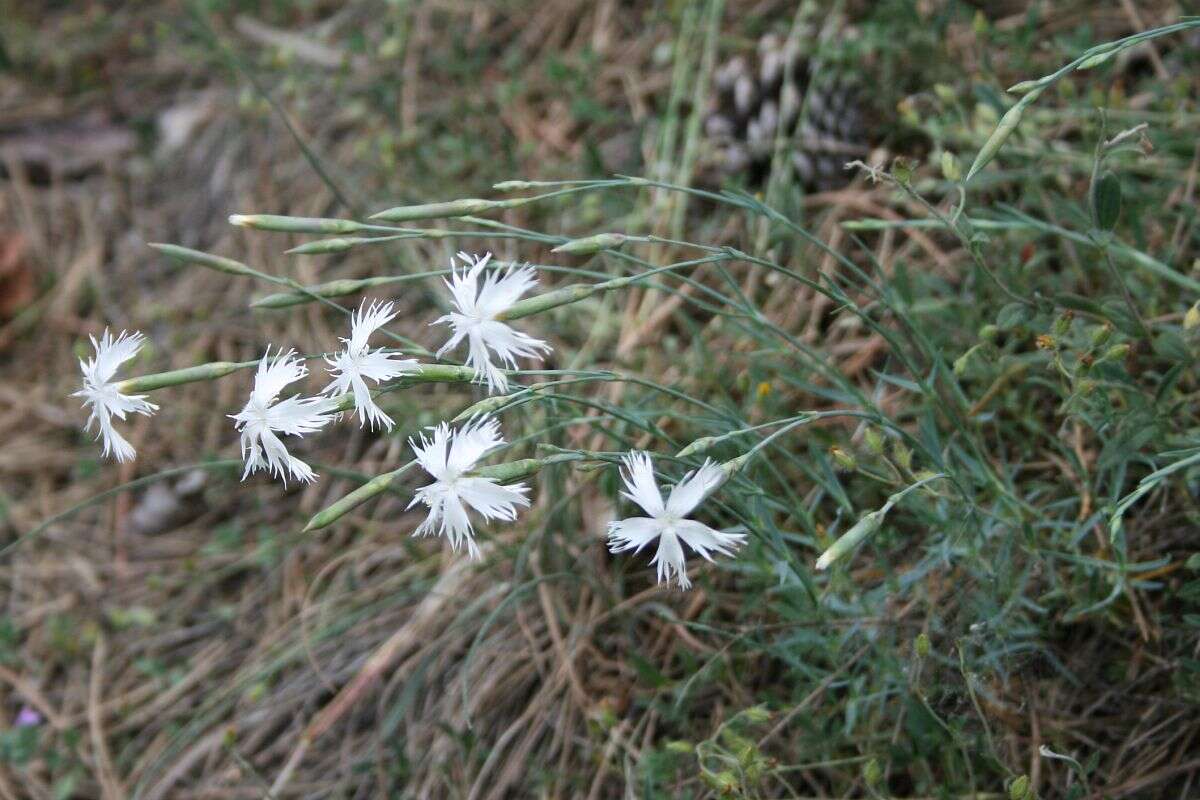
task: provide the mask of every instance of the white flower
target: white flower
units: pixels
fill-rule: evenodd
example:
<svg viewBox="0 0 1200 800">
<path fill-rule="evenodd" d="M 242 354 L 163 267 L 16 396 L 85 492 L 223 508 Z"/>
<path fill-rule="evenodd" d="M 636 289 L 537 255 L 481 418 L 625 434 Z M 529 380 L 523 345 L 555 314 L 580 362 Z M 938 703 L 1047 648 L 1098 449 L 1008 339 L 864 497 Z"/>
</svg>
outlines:
<svg viewBox="0 0 1200 800">
<path fill-rule="evenodd" d="M 507 377 L 490 359 L 489 348 L 507 367 L 516 368 L 516 357 L 539 357 L 552 349 L 547 343 L 516 330 L 495 318 L 514 304 L 521 295 L 536 285 L 535 271 L 527 266 L 520 268 L 513 266 L 504 271 L 493 270 L 484 278 L 482 287 L 478 286 L 479 277 L 491 259 L 491 253 L 476 258 L 461 251 L 458 256 L 470 269 L 456 270 L 452 259 L 452 277 L 445 282 L 451 293 L 457 311 L 442 316 L 431 324 L 449 324 L 454 334 L 436 354 L 439 358 L 466 338 L 470 347 L 466 364 L 474 368 L 477 380 L 487 384 L 490 392 L 504 392 L 507 388 Z"/>
<path fill-rule="evenodd" d="M 127 412 L 151 416 L 159 407 L 145 400 L 146 395 L 127 395 L 120 393 L 112 379 L 119 366 L 134 357 L 143 345 L 145 338 L 140 332 L 128 334 L 124 331 L 114 340 L 107 328 L 99 341 L 94 337 L 89 337 L 95 350 L 95 358 L 79 361 L 83 376 L 83 388 L 71 395 L 84 398 L 84 407 L 91 406 L 91 412 L 85 430 L 90 430 L 93 422 L 99 423 L 97 438 L 103 440 L 103 456 L 111 455 L 119 462 L 132 461 L 136 455 L 134 447 L 116 431 L 112 423 L 112 416 L 125 421 Z"/>
<path fill-rule="evenodd" d="M 725 480 L 725 472 L 713 462 L 707 461 L 700 469 L 686 475 L 671 491 L 665 505 L 654 477 L 650 457 L 644 452 L 630 452 L 624 458 L 624 496 L 636 503 L 650 516 L 630 518 L 609 523 L 608 533 L 610 552 L 638 551 L 655 539 L 660 539 L 657 552 L 651 563 L 656 564 L 659 583 L 668 580 L 675 575 L 682 590 L 690 587 L 681 540 L 705 559 L 712 561 L 711 552 L 729 555 L 745 541 L 745 535 L 720 532 L 702 523 L 684 518 L 711 492 Z"/>
<path fill-rule="evenodd" d="M 423 501 L 429 508 L 429 514 L 413 535 L 421 536 L 433 533 L 436 525 L 438 535 L 446 535 L 455 551 L 464 541 L 471 557 L 478 557 L 479 551 L 474 539 L 472 524 L 467 514 L 467 505 L 487 519 L 515 520 L 518 506 L 529 506 L 528 487 L 523 484 L 502 486 L 487 478 L 465 475 L 486 455 L 504 443 L 497 420 L 483 415 L 453 433 L 445 422 L 433 428 L 432 438 L 426 438 L 422 433 L 420 444 L 410 438 L 410 444 L 420 465 L 435 479 L 433 483 L 418 490 L 409 506 Z"/>
<path fill-rule="evenodd" d="M 317 476 L 306 463 L 290 455 L 276 432 L 298 436 L 318 430 L 332 420 L 332 401 L 325 397 L 302 398 L 298 395 L 276 403 L 278 395 L 288 385 L 304 377 L 308 370 L 294 350 L 279 352 L 272 358 L 269 347 L 260 361 L 249 400 L 241 412 L 231 416 L 240 435 L 241 452 L 246 464 L 242 479 L 260 468 L 265 468 L 286 482 L 287 474 L 303 482 L 312 482 Z"/>
<path fill-rule="evenodd" d="M 412 359 L 401 359 L 398 351 L 380 348 L 372 352 L 367 344 L 371 334 L 396 316 L 392 302 L 380 304 L 374 301 L 365 309 L 365 299 L 357 311 L 351 315 L 351 335 L 349 339 L 340 339 L 346 345 L 345 349 L 333 356 L 326 356 L 329 372 L 334 378 L 322 391 L 331 397 L 352 392 L 361 425 L 369 424 L 373 428 L 378 424 L 390 431 L 395 422 L 381 410 L 374 400 L 364 379 L 370 379 L 378 383 L 420 370 L 418 362 Z"/>
</svg>

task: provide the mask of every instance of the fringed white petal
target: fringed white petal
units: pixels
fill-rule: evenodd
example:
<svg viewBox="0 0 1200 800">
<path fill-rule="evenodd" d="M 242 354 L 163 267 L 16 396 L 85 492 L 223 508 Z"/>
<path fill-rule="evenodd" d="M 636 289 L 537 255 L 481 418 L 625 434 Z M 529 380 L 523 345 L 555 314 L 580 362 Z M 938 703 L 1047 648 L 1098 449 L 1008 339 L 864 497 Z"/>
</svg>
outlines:
<svg viewBox="0 0 1200 800">
<path fill-rule="evenodd" d="M 746 534 L 721 532 L 695 520 L 681 520 L 675 527 L 679 538 L 700 556 L 711 562 L 713 553 L 729 556 L 735 555 L 737 549 L 745 543 Z"/>
<path fill-rule="evenodd" d="M 361 352 L 367 348 L 369 338 L 373 333 L 396 317 L 398 312 L 394 311 L 393 302 L 380 303 L 374 300 L 369 307 L 365 307 L 365 299 L 360 305 L 359 309 L 351 315 L 351 338 L 347 341 L 348 349 L 352 352 Z"/>
<path fill-rule="evenodd" d="M 707 459 L 700 469 L 688 473 L 671 491 L 665 506 L 668 513 L 681 517 L 691 513 L 707 495 L 721 485 L 726 477 L 725 472 L 713 461 Z"/>
<path fill-rule="evenodd" d="M 467 512 L 468 506 L 487 520 L 516 520 L 518 507 L 527 507 L 529 488 L 523 484 L 503 486 L 489 479 L 464 474 L 475 467 L 478 461 L 504 442 L 497 420 L 486 415 L 473 420 L 454 432 L 445 422 L 433 428 L 431 436 L 422 434 L 419 441 L 410 438 L 410 443 L 419 464 L 434 478 L 434 482 L 418 490 L 410 504 L 423 503 L 430 509 L 425 519 L 417 528 L 414 535 L 423 536 L 436 532 L 448 539 L 454 549 L 464 544 L 472 557 L 478 557 L 473 528 Z"/>
<path fill-rule="evenodd" d="M 487 415 L 483 415 L 468 422 L 453 435 L 452 441 L 446 463 L 449 469 L 461 475 L 475 467 L 478 462 L 490 452 L 504 444 L 498 419 Z"/>
<path fill-rule="evenodd" d="M 660 583 L 669 581 L 673 574 L 677 579 L 679 587 L 685 590 L 691 587 L 691 583 L 686 574 L 686 562 L 684 553 L 678 537 L 673 531 L 664 531 L 659 540 L 659 547 L 650 564 L 657 565 L 657 578 Z"/>
<path fill-rule="evenodd" d="M 71 396 L 84 398 L 84 407 L 90 407 L 90 415 L 84 429 L 90 431 L 94 422 L 98 426 L 97 439 L 102 441 L 102 454 L 106 457 L 112 456 L 119 462 L 132 461 L 136 456 L 135 448 L 113 427 L 112 417 L 125 421 L 127 414 L 134 413 L 151 416 L 159 407 L 146 400 L 146 395 L 126 395 L 119 392 L 111 380 L 120 366 L 135 356 L 145 341 L 140 332 L 130 334 L 123 331 L 115 339 L 107 329 L 100 339 L 90 337 L 95 353 L 93 358 L 80 362 L 84 385 Z"/>
<path fill-rule="evenodd" d="M 466 477 L 459 480 L 456 494 L 468 505 L 488 520 L 497 519 L 511 522 L 517 518 L 517 507 L 528 507 L 530 502 L 527 496 L 530 488 L 523 484 L 503 486 L 485 478 L 477 477 Z"/>
<path fill-rule="evenodd" d="M 536 272 L 530 267 L 510 267 L 504 272 L 492 271 L 480 282 L 480 275 L 490 261 L 491 254 L 478 258 L 459 252 L 459 257 L 470 268 L 460 272 L 452 262 L 452 275 L 446 282 L 456 309 L 432 322 L 451 326 L 452 336 L 437 352 L 438 358 L 453 349 L 466 339 L 470 345 L 466 364 L 474 370 L 477 382 L 487 384 L 490 393 L 507 391 L 507 378 L 492 358 L 493 353 L 501 364 L 514 368 L 518 357 L 538 358 L 552 350 L 547 343 L 516 330 L 495 317 L 507 310 L 527 291 L 536 285 Z"/>
<path fill-rule="evenodd" d="M 242 411 L 232 417 L 240 434 L 240 445 L 245 464 L 243 480 L 255 471 L 265 468 L 274 476 L 286 481 L 289 476 L 305 483 L 314 481 L 317 476 L 308 464 L 290 454 L 276 432 L 299 437 L 317 431 L 332 420 L 334 413 L 332 399 L 322 396 L 307 398 L 296 396 L 276 402 L 278 395 L 284 388 L 307 374 L 307 369 L 293 350 L 277 353 L 272 359 L 269 347 L 259 364 L 250 398 Z"/>
<path fill-rule="evenodd" d="M 655 481 L 651 459 L 647 453 L 635 451 L 626 454 L 623 458 L 625 469 L 622 475 L 626 489 L 623 493 L 627 498 L 636 503 L 648 514 L 656 518 L 664 513 L 665 509 L 659 489 Z"/>
<path fill-rule="evenodd" d="M 634 517 L 610 522 L 608 526 L 608 545 L 611 552 L 616 553 L 631 551 L 635 552 L 639 551 L 655 539 L 662 533 L 663 524 L 654 518 L 644 517 Z"/>
<path fill-rule="evenodd" d="M 650 456 L 644 452 L 632 451 L 623 457 L 624 496 L 643 508 L 651 516 L 629 518 L 611 522 L 608 527 L 608 544 L 611 552 L 639 551 L 658 538 L 658 547 L 651 563 L 655 565 L 659 582 L 669 581 L 674 577 L 681 589 L 687 589 L 692 585 L 686 574 L 686 559 L 682 544 L 686 544 L 707 561 L 713 561 L 713 554 L 732 556 L 745 540 L 745 534 L 724 533 L 699 522 L 682 518 L 697 507 L 702 500 L 725 480 L 725 472 L 717 465 L 709 460 L 699 469 L 685 476 L 672 491 L 665 505 L 654 477 Z"/>
</svg>

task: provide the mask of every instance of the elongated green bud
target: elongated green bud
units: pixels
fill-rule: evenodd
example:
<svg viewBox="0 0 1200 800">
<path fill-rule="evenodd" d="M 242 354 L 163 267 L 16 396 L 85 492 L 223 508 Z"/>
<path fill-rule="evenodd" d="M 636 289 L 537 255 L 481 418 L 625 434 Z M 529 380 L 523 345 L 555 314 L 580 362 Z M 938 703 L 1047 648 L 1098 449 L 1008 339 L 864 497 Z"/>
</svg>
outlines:
<svg viewBox="0 0 1200 800">
<path fill-rule="evenodd" d="M 717 443 L 723 437 L 707 436 L 695 440 L 686 446 L 677 453 L 677 458 L 683 459 L 689 456 L 699 454 L 705 452 Z"/>
<path fill-rule="evenodd" d="M 494 414 L 502 410 L 511 404 L 519 401 L 526 396 L 556 385 L 555 383 L 549 382 L 532 385 L 518 389 L 512 393 L 492 396 L 487 397 L 467 407 L 452 419 L 451 422 L 460 422 L 477 416 Z"/>
<path fill-rule="evenodd" d="M 385 491 L 397 482 L 399 478 L 415 464 L 415 460 L 395 470 L 375 477 L 333 503 L 313 516 L 304 527 L 303 532 L 309 532 L 323 528 L 331 524 L 361 504 Z"/>
<path fill-rule="evenodd" d="M 533 296 L 517 302 L 501 313 L 496 315 L 495 319 L 503 321 L 508 320 L 513 320 L 532 315 L 555 307 L 577 302 L 599 292 L 605 291 L 604 284 L 574 284 L 539 295 Z"/>
<path fill-rule="evenodd" d="M 746 464 L 755 453 L 753 449 L 742 455 L 728 461 L 724 462 L 720 465 L 721 469 L 725 472 L 727 479 L 732 477 L 743 469 Z"/>
<path fill-rule="evenodd" d="M 389 242 L 409 238 L 418 238 L 417 234 L 404 233 L 390 236 L 356 237 L 340 237 L 309 242 L 290 249 L 284 252 L 291 255 L 317 255 L 343 252 L 361 245 L 369 245 Z"/>
<path fill-rule="evenodd" d="M 869 536 L 875 533 L 881 526 L 886 514 L 885 510 L 881 509 L 870 513 L 861 518 L 856 524 L 838 538 L 819 558 L 814 568 L 819 571 L 823 570 L 835 561 L 848 553 Z"/>
<path fill-rule="evenodd" d="M 181 369 L 131 378 L 118 383 L 115 388 L 123 394 L 129 394 L 152 391 L 162 388 L 200 381 L 218 379 L 239 370 L 256 366 L 260 362 L 256 360 L 244 362 L 213 362 Z"/>
<path fill-rule="evenodd" d="M 504 201 L 493 201 L 482 199 L 461 199 L 445 202 L 394 207 L 373 215 L 369 218 L 390 222 L 398 222 L 438 218 L 451 218 L 472 215 L 499 208 L 505 207 Z"/>
<path fill-rule="evenodd" d="M 376 396 L 400 389 L 423 383 L 455 383 L 470 382 L 475 379 L 476 374 L 473 368 L 454 365 L 422 364 L 419 372 L 405 374 L 372 393 Z M 327 410 L 332 413 L 340 413 L 348 411 L 355 407 L 354 397 L 352 392 L 330 398 L 330 404 Z"/>
<path fill-rule="evenodd" d="M 313 302 L 315 296 L 321 298 L 333 298 L 355 293 L 377 286 L 404 280 L 405 276 L 389 276 L 363 279 L 342 279 L 307 287 L 307 292 L 293 291 L 269 294 L 250 303 L 252 308 L 283 308 Z"/>
<path fill-rule="evenodd" d="M 161 243 L 149 243 L 150 247 L 172 258 L 185 263 L 194 264 L 230 274 L 259 277 L 259 273 L 241 262 L 176 245 Z"/>
<path fill-rule="evenodd" d="M 1094 68 L 1108 61 L 1118 51 L 1115 49 L 1097 53 L 1083 60 L 1075 69 L 1082 71 Z"/>
<path fill-rule="evenodd" d="M 495 319 L 503 321 L 517 319 L 535 314 L 556 307 L 580 301 L 593 295 L 625 287 L 637 281 L 670 268 L 659 268 L 644 273 L 620 277 L 593 284 L 573 284 L 517 302 L 502 313 L 496 315 Z"/>
<path fill-rule="evenodd" d="M 569 241 L 552 249 L 553 253 L 576 255 L 592 254 L 601 250 L 610 249 L 617 247 L 624 243 L 629 237 L 619 233 L 603 233 Z"/>
<path fill-rule="evenodd" d="M 402 384 L 457 382 L 469 382 L 475 379 L 476 375 L 474 368 L 465 366 L 433 364 L 422 364 L 420 372 L 404 376 L 399 380 Z M 505 371 L 505 373 L 511 375 L 513 371 Z"/>
<path fill-rule="evenodd" d="M 236 214 L 229 217 L 230 224 L 260 230 L 282 232 L 319 234 L 342 233 L 353 233 L 361 231 L 369 227 L 351 220 L 298 217 L 265 214 L 245 215 Z"/>
<path fill-rule="evenodd" d="M 545 467 L 555 464 L 583 460 L 585 456 L 581 453 L 559 453 L 543 457 L 524 459 L 481 468 L 474 470 L 471 474 L 475 476 L 482 477 L 501 483 L 505 483 L 528 477 L 535 474 Z"/>
<path fill-rule="evenodd" d="M 1028 80 L 1020 82 L 1008 88 L 1006 91 L 1013 94 L 1024 94 L 1034 89 L 1041 83 L 1040 79 L 1036 80 Z"/>
<path fill-rule="evenodd" d="M 1019 101 L 1002 116 L 997 126 L 979 152 L 967 173 L 963 183 L 969 182 L 972 177 L 990 162 L 1008 138 L 1015 130 L 1021 121 L 1025 111 L 1040 95 L 1044 90 L 1044 85 L 1032 90 Z"/>
</svg>

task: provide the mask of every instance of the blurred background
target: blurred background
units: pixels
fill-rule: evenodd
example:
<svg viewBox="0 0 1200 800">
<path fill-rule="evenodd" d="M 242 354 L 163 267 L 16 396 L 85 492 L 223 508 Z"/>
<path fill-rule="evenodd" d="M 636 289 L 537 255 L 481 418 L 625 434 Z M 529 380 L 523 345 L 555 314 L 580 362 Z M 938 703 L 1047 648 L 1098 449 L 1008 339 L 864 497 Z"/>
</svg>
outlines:
<svg viewBox="0 0 1200 800">
<path fill-rule="evenodd" d="M 546 248 L 505 239 L 412 241 L 325 258 L 283 255 L 303 238 L 230 227 L 234 212 L 353 218 L 394 205 L 493 195 L 494 182 L 641 174 L 713 190 L 733 186 L 763 196 L 836 250 L 855 247 L 846 219 L 921 217 L 922 210 L 843 164 L 906 158 L 933 181 L 945 151 L 968 163 L 1009 103 L 1004 87 L 1051 72 L 1091 45 L 1180 20 L 1190 3 L 909 0 L 827 3 L 662 0 L 39 2 L 0 1 L 0 537 L 0 796 L 25 798 L 446 797 L 1000 797 L 1024 773 L 1041 797 L 1200 797 L 1199 716 L 1193 628 L 1165 632 L 1155 620 L 1198 613 L 1185 599 L 1140 598 L 1082 625 L 1056 615 L 1013 628 L 995 648 L 961 642 L 1012 594 L 972 606 L 961 586 L 992 586 L 996 575 L 933 571 L 918 593 L 889 587 L 885 565 L 866 565 L 858 578 L 872 588 L 853 616 L 818 613 L 766 576 L 717 575 L 689 595 L 657 590 L 645 565 L 616 563 L 602 547 L 614 489 L 601 481 L 540 485 L 539 511 L 493 540 L 505 555 L 477 567 L 410 532 L 421 516 L 390 496 L 318 535 L 300 535 L 303 520 L 362 481 L 406 461 L 406 436 L 463 409 L 479 396 L 468 386 L 436 386 L 390 395 L 386 410 L 401 423 L 391 436 L 345 427 L 297 446 L 323 477 L 311 487 L 238 479 L 236 436 L 227 415 L 242 407 L 248 374 L 156 395 L 162 412 L 124 426 L 140 457 L 129 465 L 103 462 L 73 398 L 89 333 L 141 329 L 149 343 L 126 375 L 258 357 L 268 341 L 319 353 L 345 325 L 316 304 L 281 312 L 246 307 L 272 287 L 167 261 L 145 244 L 165 241 L 230 257 L 303 283 L 440 269 L 462 245 L 512 259 L 555 264 Z M 1112 129 L 1150 120 L 1158 151 L 1126 203 L 1174 216 L 1135 233 L 1185 265 L 1194 259 L 1198 38 L 1174 35 L 1070 79 L 1040 106 L 986 191 L 1054 221 L 1087 176 L 1098 105 L 1111 109 Z M 550 367 L 606 366 L 687 383 L 689 341 L 714 330 L 693 306 L 619 298 L 601 314 L 531 322 L 558 349 Z M 764 233 L 715 202 L 627 191 L 522 207 L 498 219 L 565 237 L 612 229 L 770 247 Z M 768 313 L 849 379 L 873 386 L 879 340 L 834 320 L 819 298 L 766 282 L 750 286 Z M 730 345 L 706 378 L 732 388 L 748 423 L 807 406 L 812 390 L 757 373 L 755 353 Z M 954 285 L 967 260 L 945 235 L 892 230 L 861 236 L 886 264 L 901 264 L 913 285 Z M 385 293 L 403 308 L 396 332 L 426 342 L 438 281 Z M 1092 757 L 1088 795 L 1065 763 L 1038 757 L 1039 746 Z M 338 694 L 383 650 L 388 665 L 360 693 Z M 806 271 L 830 269 L 821 251 L 796 245 L 784 257 Z M 1169 517 L 1160 534 L 1195 549 L 1194 520 Z M 833 473 L 827 462 L 795 471 L 798 497 Z M 1032 242 L 1012 241 L 1005 258 L 1043 263 Z M 925 630 L 938 653 L 922 668 L 912 644 Z M 781 118 L 800 135 L 781 149 L 773 137 Z M 75 513 L 20 541 L 42 523 L 83 503 Z M 1108 592 L 1084 576 L 1079 592 Z M 986 319 L 963 320 L 968 339 Z"/>
</svg>

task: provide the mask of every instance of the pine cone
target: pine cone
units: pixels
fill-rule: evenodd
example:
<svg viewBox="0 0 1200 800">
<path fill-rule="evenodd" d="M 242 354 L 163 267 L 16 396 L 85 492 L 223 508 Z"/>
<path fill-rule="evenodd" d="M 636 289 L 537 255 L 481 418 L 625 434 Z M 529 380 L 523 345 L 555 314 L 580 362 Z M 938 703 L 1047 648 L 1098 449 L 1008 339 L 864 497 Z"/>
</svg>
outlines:
<svg viewBox="0 0 1200 800">
<path fill-rule="evenodd" d="M 789 139 L 789 162 L 798 180 L 810 189 L 826 190 L 846 183 L 845 162 L 865 156 L 869 150 L 867 132 L 868 112 L 856 80 L 845 72 L 824 64 L 815 76 L 813 62 L 802 54 L 800 44 L 790 45 L 778 36 L 770 33 L 759 40 L 757 56 L 752 60 L 738 55 L 725 63 L 714 73 L 714 93 L 704 128 L 712 150 L 707 164 L 726 177 L 744 173 L 751 184 L 762 183 L 770 171 L 777 135 Z"/>
</svg>

